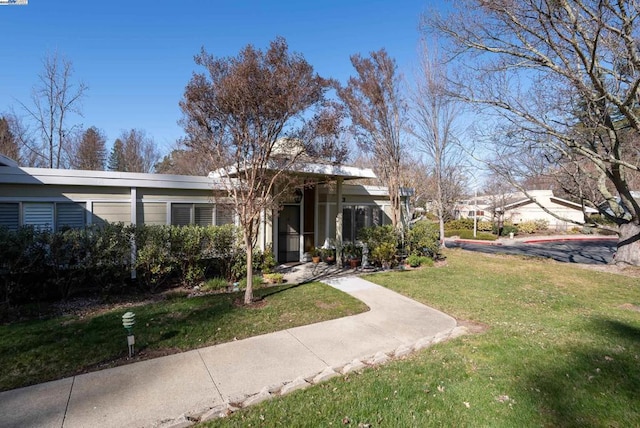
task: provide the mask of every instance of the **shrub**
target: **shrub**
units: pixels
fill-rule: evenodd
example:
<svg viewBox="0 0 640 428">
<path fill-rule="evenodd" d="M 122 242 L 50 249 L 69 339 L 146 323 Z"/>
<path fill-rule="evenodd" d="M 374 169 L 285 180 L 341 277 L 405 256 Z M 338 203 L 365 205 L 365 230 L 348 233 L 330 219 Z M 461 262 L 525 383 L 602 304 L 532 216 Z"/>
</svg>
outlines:
<svg viewBox="0 0 640 428">
<path fill-rule="evenodd" d="M 155 291 L 168 280 L 171 274 L 175 269 L 177 265 L 176 258 L 171 249 L 172 237 L 172 226 L 139 226 L 136 238 L 138 246 L 135 266 L 142 283 L 151 291 Z"/>
<path fill-rule="evenodd" d="M 219 277 L 215 277 L 209 279 L 205 281 L 201 288 L 205 291 L 213 291 L 222 290 L 227 288 L 229 284 L 225 278 Z"/>
<path fill-rule="evenodd" d="M 396 245 L 389 242 L 383 242 L 373 249 L 371 253 L 371 257 L 372 261 L 378 265 L 385 266 L 391 266 L 395 260 L 397 250 Z"/>
<path fill-rule="evenodd" d="M 504 223 L 501 236 L 509 236 L 510 233 L 513 233 L 515 236 L 518 232 L 518 227 L 517 227 L 510 222 L 504 222 Z M 493 234 L 497 235 L 498 233 L 498 226 L 494 225 L 492 230 Z"/>
<path fill-rule="evenodd" d="M 448 221 L 444 224 L 445 230 L 458 230 L 462 229 L 473 230 L 474 226 L 474 220 L 471 218 L 464 218 L 462 219 L 452 220 Z"/>
<path fill-rule="evenodd" d="M 425 256 L 421 256 L 416 254 L 411 254 L 408 258 L 407 256 L 406 262 L 409 266 L 414 267 L 418 267 L 423 265 L 428 266 L 433 266 L 433 259 Z"/>
<path fill-rule="evenodd" d="M 262 277 L 254 274 L 253 279 L 253 288 L 256 289 L 260 288 L 263 284 L 264 282 Z M 239 284 L 240 288 L 246 288 L 247 284 L 247 277 L 240 279 Z"/>
<path fill-rule="evenodd" d="M 529 234 L 530 234 L 534 233 L 537 229 L 535 221 L 531 220 L 527 221 L 525 221 L 518 224 L 518 231 L 522 233 Z"/>
<path fill-rule="evenodd" d="M 446 236 L 459 236 L 460 239 L 467 239 L 488 240 L 493 241 L 497 239 L 497 236 L 493 234 L 485 232 L 477 232 L 475 238 L 473 235 L 473 230 L 454 230 L 446 232 L 445 233 Z M 451 233 L 451 235 L 448 234 Z"/>
<path fill-rule="evenodd" d="M 478 231 L 487 232 L 491 232 L 493 229 L 493 225 L 491 222 L 487 221 L 479 221 L 476 226 L 477 230 Z"/>
<path fill-rule="evenodd" d="M 407 241 L 408 249 L 410 253 L 434 258 L 438 253 L 440 244 L 439 241 L 439 227 L 437 223 L 426 221 L 418 221 L 412 225 L 407 234 Z"/>
<path fill-rule="evenodd" d="M 284 279 L 284 275 L 281 273 L 268 273 L 263 275 L 263 278 L 266 280 L 270 283 L 275 284 L 279 284 L 283 283 Z"/>
<path fill-rule="evenodd" d="M 262 262 L 261 271 L 266 274 L 271 273 L 276 265 L 276 261 L 274 253 L 270 244 L 265 249 Z"/>
</svg>

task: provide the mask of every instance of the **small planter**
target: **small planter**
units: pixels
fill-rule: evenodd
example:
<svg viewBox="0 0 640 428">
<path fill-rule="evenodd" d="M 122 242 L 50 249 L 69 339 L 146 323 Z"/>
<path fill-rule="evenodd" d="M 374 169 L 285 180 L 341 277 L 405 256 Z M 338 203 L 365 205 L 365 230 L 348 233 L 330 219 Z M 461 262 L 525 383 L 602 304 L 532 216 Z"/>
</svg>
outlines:
<svg viewBox="0 0 640 428">
<path fill-rule="evenodd" d="M 360 264 L 360 259 L 349 259 L 349 265 L 352 269 L 356 269 Z"/>
<path fill-rule="evenodd" d="M 335 257 L 333 256 L 328 256 L 324 258 L 325 263 L 326 263 L 331 265 L 335 263 Z"/>
<path fill-rule="evenodd" d="M 321 257 L 319 256 L 314 256 L 312 257 L 312 261 L 315 265 L 316 264 L 320 263 L 321 259 Z"/>
</svg>

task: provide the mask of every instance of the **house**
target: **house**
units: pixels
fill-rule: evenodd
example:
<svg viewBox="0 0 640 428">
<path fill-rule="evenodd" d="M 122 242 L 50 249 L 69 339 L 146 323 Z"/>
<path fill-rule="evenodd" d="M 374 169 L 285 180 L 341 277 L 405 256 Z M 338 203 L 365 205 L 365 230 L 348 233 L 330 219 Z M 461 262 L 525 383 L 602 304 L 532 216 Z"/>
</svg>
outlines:
<svg viewBox="0 0 640 428">
<path fill-rule="evenodd" d="M 582 205 L 554 196 L 553 190 L 532 190 L 527 192 L 529 197 L 522 192 L 518 192 L 502 195 L 483 195 L 467 201 L 460 201 L 456 207 L 456 218 L 473 218 L 475 211 L 478 221 L 494 221 L 502 214 L 502 219 L 516 225 L 525 221 L 547 220 L 549 229 L 562 231 L 566 230 L 573 225 L 584 223 L 584 214 Z M 583 207 L 588 216 L 597 214 L 599 210 L 589 207 Z"/>
<path fill-rule="evenodd" d="M 107 222 L 122 222 L 126 224 L 170 225 L 221 225 L 236 222 L 226 190 L 213 173 L 207 177 L 103 171 L 72 170 L 19 167 L 15 161 L 0 155 L 0 225 L 14 230 L 23 225 L 30 225 L 51 230 L 59 230 L 65 227 L 80 227 Z M 343 184 L 348 181 L 376 178 L 370 169 L 347 166 L 308 163 L 295 172 L 313 177 L 316 184 L 298 192 L 276 212 L 264 214 L 259 233 L 258 247 L 263 250 L 270 244 L 279 263 L 303 260 L 306 252 L 315 246 L 321 246 L 328 239 L 343 241 L 355 241 L 359 230 L 364 227 L 390 223 L 390 208 L 387 189 L 383 187 Z M 410 193 L 404 192 L 405 201 Z"/>
</svg>

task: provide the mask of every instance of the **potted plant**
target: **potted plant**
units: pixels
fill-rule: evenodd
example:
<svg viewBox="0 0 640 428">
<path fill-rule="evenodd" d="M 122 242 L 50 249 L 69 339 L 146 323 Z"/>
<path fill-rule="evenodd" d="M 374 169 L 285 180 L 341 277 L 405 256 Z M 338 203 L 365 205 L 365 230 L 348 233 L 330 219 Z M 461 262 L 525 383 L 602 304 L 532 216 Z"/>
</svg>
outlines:
<svg viewBox="0 0 640 428">
<path fill-rule="evenodd" d="M 311 249 L 310 253 L 312 260 L 312 262 L 316 264 L 320 263 L 321 259 L 321 251 L 319 248 L 315 247 Z"/>
<path fill-rule="evenodd" d="M 335 254 L 333 249 L 329 248 L 322 248 L 320 249 L 321 253 L 321 257 L 324 262 L 328 264 L 332 264 L 335 263 Z"/>
<path fill-rule="evenodd" d="M 360 265 L 362 254 L 362 249 L 354 243 L 349 243 L 344 245 L 343 249 L 343 253 L 345 258 L 346 263 L 353 269 Z"/>
</svg>

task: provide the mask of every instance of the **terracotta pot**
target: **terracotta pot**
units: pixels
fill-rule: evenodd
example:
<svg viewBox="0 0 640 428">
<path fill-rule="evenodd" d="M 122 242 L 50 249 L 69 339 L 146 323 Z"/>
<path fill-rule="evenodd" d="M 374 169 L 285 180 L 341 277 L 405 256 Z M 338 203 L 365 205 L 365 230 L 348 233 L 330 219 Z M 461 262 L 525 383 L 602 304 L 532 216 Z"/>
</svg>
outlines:
<svg viewBox="0 0 640 428">
<path fill-rule="evenodd" d="M 322 259 L 318 256 L 313 256 L 312 258 L 312 262 L 316 264 L 320 263 L 320 259 Z"/>
</svg>

